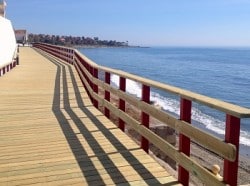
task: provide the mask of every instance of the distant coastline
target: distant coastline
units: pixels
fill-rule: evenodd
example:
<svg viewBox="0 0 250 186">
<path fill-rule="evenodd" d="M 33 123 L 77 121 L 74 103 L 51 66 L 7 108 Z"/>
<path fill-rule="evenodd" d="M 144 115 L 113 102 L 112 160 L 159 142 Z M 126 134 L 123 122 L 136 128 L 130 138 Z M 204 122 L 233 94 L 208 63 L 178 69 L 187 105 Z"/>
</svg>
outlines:
<svg viewBox="0 0 250 186">
<path fill-rule="evenodd" d="M 143 46 L 136 46 L 132 45 L 124 46 L 115 46 L 101 45 L 77 45 L 73 46 L 70 46 L 77 49 L 82 48 L 149 48 L 151 47 Z"/>
<path fill-rule="evenodd" d="M 79 48 L 91 48 L 110 47 L 140 47 L 138 46 L 130 46 L 128 41 L 105 40 L 103 40 L 99 39 L 99 37 L 95 37 L 91 38 L 92 37 L 78 36 L 62 36 L 58 35 L 38 34 L 32 34 L 32 33 L 28 35 L 28 42 L 30 43 L 39 42 L 51 44 L 55 45 L 59 45 L 63 46 Z"/>
</svg>

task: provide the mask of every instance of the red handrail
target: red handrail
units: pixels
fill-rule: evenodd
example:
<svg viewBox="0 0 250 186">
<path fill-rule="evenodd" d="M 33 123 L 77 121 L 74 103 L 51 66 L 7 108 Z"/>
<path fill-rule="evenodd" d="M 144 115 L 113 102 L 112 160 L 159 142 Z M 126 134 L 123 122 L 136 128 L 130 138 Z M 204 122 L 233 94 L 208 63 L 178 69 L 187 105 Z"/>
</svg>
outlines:
<svg viewBox="0 0 250 186">
<path fill-rule="evenodd" d="M 126 79 L 136 80 L 142 83 L 142 101 L 148 103 L 150 102 L 150 88 L 151 86 L 180 95 L 180 120 L 185 121 L 191 125 L 191 115 L 192 101 L 195 101 L 222 111 L 226 114 L 226 129 L 225 142 L 235 145 L 236 149 L 236 157 L 235 161 L 224 160 L 223 183 L 231 185 L 237 185 L 238 160 L 239 148 L 240 122 L 240 118 L 250 118 L 250 110 L 248 109 L 237 106 L 197 94 L 174 87 L 169 86 L 161 83 L 157 83 L 151 80 L 147 80 L 144 78 L 126 73 L 119 73 L 122 71 L 119 71 L 105 67 L 99 66 L 80 54 L 75 49 L 46 44 L 36 43 L 33 46 L 49 53 L 76 66 L 84 76 L 91 88 L 93 92 L 98 93 L 98 86 L 94 84 L 92 79 L 89 79 L 87 74 L 85 74 L 83 68 L 85 68 L 93 77 L 98 79 L 98 71 L 101 70 L 105 72 L 105 83 L 110 85 L 110 77 L 112 73 L 120 76 L 120 85 L 119 89 L 124 92 L 126 91 Z M 188 156 L 190 155 L 190 139 L 181 133 L 179 136 L 179 150 Z M 189 173 L 180 165 L 178 173 L 178 180 L 184 185 L 188 185 L 189 179 Z M 149 115 L 142 111 L 141 118 L 141 123 L 148 128 L 149 122 Z M 148 153 L 148 140 L 142 136 L 141 147 Z M 119 109 L 125 112 L 125 101 L 120 98 L 119 101 Z M 104 100 L 110 101 L 110 92 L 105 89 Z M 120 118 L 119 121 L 119 126 L 124 132 L 125 125 L 124 121 Z M 91 95 L 89 91 L 88 93 L 94 105 L 98 108 L 98 103 Z M 110 117 L 110 111 L 108 108 L 104 108 L 104 112 L 107 117 Z"/>
</svg>

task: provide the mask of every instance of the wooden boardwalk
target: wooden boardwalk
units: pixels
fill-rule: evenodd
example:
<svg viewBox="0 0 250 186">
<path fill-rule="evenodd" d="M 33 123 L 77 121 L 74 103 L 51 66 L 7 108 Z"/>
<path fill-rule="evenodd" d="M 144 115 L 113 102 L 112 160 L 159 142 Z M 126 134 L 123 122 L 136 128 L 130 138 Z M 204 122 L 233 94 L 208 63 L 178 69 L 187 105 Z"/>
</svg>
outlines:
<svg viewBox="0 0 250 186">
<path fill-rule="evenodd" d="M 20 65 L 5 75 L 0 78 L 0 185 L 163 185 L 177 185 L 176 180 L 165 171 L 153 158 L 148 155 L 99 111 L 92 105 L 73 66 L 63 63 L 51 58 L 47 58 L 31 48 L 25 47 L 20 49 Z"/>
</svg>

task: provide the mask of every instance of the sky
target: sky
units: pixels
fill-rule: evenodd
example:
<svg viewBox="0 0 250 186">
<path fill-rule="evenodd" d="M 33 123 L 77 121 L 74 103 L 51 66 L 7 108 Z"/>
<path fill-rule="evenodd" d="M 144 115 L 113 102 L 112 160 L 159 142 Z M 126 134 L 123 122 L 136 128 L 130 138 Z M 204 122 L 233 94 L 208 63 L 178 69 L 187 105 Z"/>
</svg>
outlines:
<svg viewBox="0 0 250 186">
<path fill-rule="evenodd" d="M 29 33 L 40 34 L 45 34 L 92 37 L 98 37 L 102 40 L 128 41 L 130 45 L 153 46 L 250 46 L 250 0 L 66 0 L 7 0 L 7 10 L 6 14 L 7 18 L 11 20 L 15 29 L 27 29 Z"/>
</svg>

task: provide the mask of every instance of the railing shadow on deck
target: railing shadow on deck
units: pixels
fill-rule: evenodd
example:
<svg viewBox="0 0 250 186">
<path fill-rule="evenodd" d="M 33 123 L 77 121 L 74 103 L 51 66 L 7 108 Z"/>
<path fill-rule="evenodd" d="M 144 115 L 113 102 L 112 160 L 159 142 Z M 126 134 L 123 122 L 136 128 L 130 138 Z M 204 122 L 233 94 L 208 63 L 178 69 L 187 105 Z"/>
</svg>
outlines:
<svg viewBox="0 0 250 186">
<path fill-rule="evenodd" d="M 110 112 L 119 118 L 119 128 L 124 129 L 125 123 L 129 125 L 142 136 L 141 146 L 147 153 L 150 142 L 178 163 L 178 181 L 184 185 L 189 185 L 189 172 L 194 175 L 207 185 L 237 185 L 238 173 L 239 139 L 241 118 L 250 118 L 250 109 L 245 108 L 192 92 L 148 79 L 125 72 L 107 67 L 101 66 L 92 61 L 75 49 L 66 47 L 40 43 L 35 43 L 33 46 L 42 50 L 70 64 L 74 65 L 89 96 L 93 104 L 97 109 L 100 106 L 105 108 L 105 115 L 109 118 Z M 226 118 L 225 123 L 225 138 L 223 139 L 214 136 L 192 125 L 191 122 L 192 102 L 198 103 L 224 113 Z M 222 158 L 224 162 L 223 177 L 218 176 L 217 173 L 213 173 L 210 169 L 196 162 L 190 158 L 190 141 L 193 141 L 213 152 Z M 150 88 L 155 88 L 171 94 L 176 95 L 180 98 L 180 119 L 150 105 Z M 173 146 L 157 135 L 148 129 L 149 117 L 154 117 L 166 125 L 175 130 L 179 133 L 179 149 Z M 126 79 L 134 81 L 142 85 L 142 95 L 140 99 L 126 93 Z M 141 123 L 135 120 L 125 112 L 125 103 L 135 106 L 141 113 Z M 111 75 L 118 75 L 120 82 L 119 89 L 110 85 L 110 79 Z M 110 102 L 110 92 L 119 98 L 119 108 Z M 99 72 L 105 73 L 105 81 L 98 78 Z M 99 88 L 105 91 L 105 97 L 97 93 Z"/>
<path fill-rule="evenodd" d="M 40 52 L 38 52 L 50 60 L 51 62 L 57 66 L 57 70 L 55 82 L 55 89 L 54 94 L 53 105 L 52 109 L 58 121 L 67 141 L 86 180 L 88 184 L 105 185 L 105 182 L 93 163 L 91 158 L 96 157 L 100 162 L 112 180 L 116 184 L 122 183 L 124 184 L 128 184 L 128 180 L 124 177 L 122 172 L 118 169 L 109 156 L 100 145 L 98 142 L 79 117 L 70 106 L 68 88 L 66 73 L 66 68 L 68 68 L 78 106 L 81 110 L 93 123 L 97 128 L 116 149 L 127 162 L 140 176 L 148 185 L 152 184 L 152 178 L 154 185 L 162 185 L 150 172 L 130 151 L 138 150 L 140 148 L 130 149 L 128 150 L 110 130 L 113 129 L 107 129 L 89 110 L 87 106 L 83 101 L 72 70 L 73 66 L 66 64 L 62 64 L 50 57 Z M 89 156 L 79 140 L 77 135 L 81 135 L 86 139 L 96 156 L 90 157 Z M 72 120 L 80 132 L 81 133 L 75 133 L 70 125 L 69 120 Z M 60 108 L 60 97 L 63 96 L 63 104 L 64 108 Z M 62 110 L 65 110 L 70 117 L 71 118 L 66 117 Z M 174 185 L 178 183 L 174 181 L 166 185 Z M 61 92 L 60 86 L 63 85 L 63 92 Z M 61 76 L 63 77 L 61 82 Z"/>
</svg>

